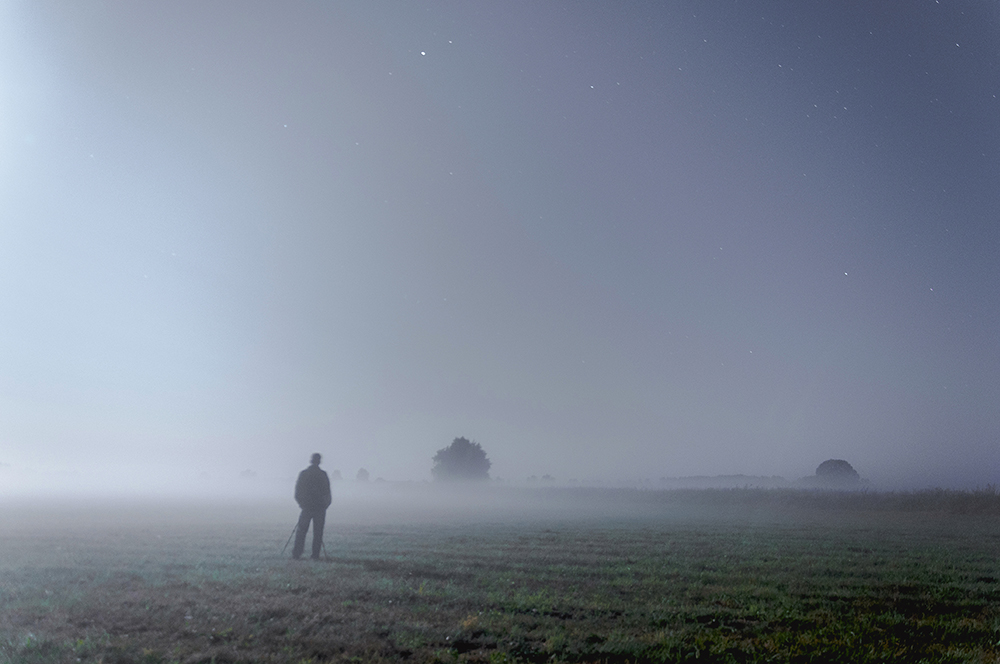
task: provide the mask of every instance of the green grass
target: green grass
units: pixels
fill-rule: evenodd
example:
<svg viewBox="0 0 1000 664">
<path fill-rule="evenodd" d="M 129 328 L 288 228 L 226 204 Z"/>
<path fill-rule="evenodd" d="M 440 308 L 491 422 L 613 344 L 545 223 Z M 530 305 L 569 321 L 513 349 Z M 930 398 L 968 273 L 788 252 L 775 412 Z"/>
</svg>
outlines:
<svg viewBox="0 0 1000 664">
<path fill-rule="evenodd" d="M 238 520 L 223 511 L 196 524 L 109 520 L 72 528 L 20 524 L 0 540 L 0 662 L 186 662 L 440 661 L 445 662 L 1000 662 L 1000 520 L 992 513 L 964 514 L 876 505 L 858 506 L 852 496 L 817 505 L 817 494 L 735 492 L 617 496 L 617 509 L 630 507 L 623 518 L 538 513 L 516 522 L 510 512 L 492 512 L 488 520 L 444 516 L 412 525 L 331 522 L 327 542 L 329 562 L 292 562 L 279 555 L 288 530 L 271 517 Z"/>
</svg>

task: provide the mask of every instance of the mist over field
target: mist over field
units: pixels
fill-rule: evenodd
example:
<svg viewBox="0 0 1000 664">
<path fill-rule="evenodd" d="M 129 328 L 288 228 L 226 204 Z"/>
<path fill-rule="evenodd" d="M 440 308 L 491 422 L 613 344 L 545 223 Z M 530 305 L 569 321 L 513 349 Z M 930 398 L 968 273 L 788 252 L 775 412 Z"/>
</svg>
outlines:
<svg viewBox="0 0 1000 664">
<path fill-rule="evenodd" d="M 315 451 L 343 475 L 343 500 L 377 502 L 402 491 L 426 492 L 434 454 L 460 435 L 479 442 L 490 456 L 490 495 L 585 487 L 663 489 L 703 486 L 796 486 L 827 459 L 846 459 L 872 489 L 971 488 L 1000 484 L 1000 122 L 1000 15 L 993 3 L 656 2 L 249 2 L 89 3 L 51 0 L 0 4 L 0 497 L 135 496 L 289 502 L 297 474 Z M 353 484 L 364 467 L 372 486 Z"/>
</svg>

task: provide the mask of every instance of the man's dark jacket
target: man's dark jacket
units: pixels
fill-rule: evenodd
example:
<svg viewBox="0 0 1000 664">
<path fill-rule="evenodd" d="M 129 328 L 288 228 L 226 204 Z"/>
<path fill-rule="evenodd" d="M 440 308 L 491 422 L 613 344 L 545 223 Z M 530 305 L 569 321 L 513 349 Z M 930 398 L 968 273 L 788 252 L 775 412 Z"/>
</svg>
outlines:
<svg viewBox="0 0 1000 664">
<path fill-rule="evenodd" d="M 326 472 L 317 465 L 312 465 L 300 473 L 297 480 L 295 490 L 295 499 L 302 510 L 312 512 L 326 510 L 332 502 L 329 478 Z"/>
</svg>

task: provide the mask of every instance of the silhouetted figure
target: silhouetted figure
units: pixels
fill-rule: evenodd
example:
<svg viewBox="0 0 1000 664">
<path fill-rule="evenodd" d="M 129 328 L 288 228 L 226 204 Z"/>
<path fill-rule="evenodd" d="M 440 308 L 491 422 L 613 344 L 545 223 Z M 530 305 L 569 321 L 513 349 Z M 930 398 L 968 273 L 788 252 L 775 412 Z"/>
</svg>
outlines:
<svg viewBox="0 0 1000 664">
<path fill-rule="evenodd" d="M 322 548 L 322 540 L 326 511 L 332 501 L 331 496 L 330 483 L 327 473 L 320 468 L 321 455 L 316 453 L 311 456 L 311 465 L 299 474 L 295 489 L 295 499 L 302 510 L 298 521 L 292 555 L 293 559 L 299 559 L 304 551 L 306 535 L 311 521 L 313 525 L 312 559 L 319 559 Z"/>
</svg>

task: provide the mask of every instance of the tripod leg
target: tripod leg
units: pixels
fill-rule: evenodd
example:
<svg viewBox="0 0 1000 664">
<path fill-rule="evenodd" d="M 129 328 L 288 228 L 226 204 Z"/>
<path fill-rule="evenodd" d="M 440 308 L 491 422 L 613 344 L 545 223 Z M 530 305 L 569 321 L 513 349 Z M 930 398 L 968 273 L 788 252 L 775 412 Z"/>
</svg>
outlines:
<svg viewBox="0 0 1000 664">
<path fill-rule="evenodd" d="M 286 552 L 288 546 L 295 534 L 298 528 L 298 522 L 293 529 L 285 545 L 282 550 L 282 556 Z"/>
</svg>

